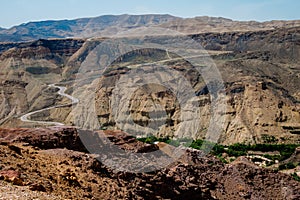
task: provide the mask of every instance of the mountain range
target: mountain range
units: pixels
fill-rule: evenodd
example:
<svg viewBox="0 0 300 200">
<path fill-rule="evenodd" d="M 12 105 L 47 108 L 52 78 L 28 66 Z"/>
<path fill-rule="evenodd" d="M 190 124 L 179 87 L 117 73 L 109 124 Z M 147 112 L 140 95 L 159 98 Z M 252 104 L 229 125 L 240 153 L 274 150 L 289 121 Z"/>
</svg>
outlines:
<svg viewBox="0 0 300 200">
<path fill-rule="evenodd" d="M 186 34 L 191 34 L 209 32 L 253 31 L 274 29 L 284 27 L 286 28 L 291 27 L 300 26 L 300 20 L 286 21 L 281 20 L 277 21 L 260 22 L 254 21 L 233 21 L 233 20 L 220 17 L 209 17 L 205 16 L 192 18 L 181 18 L 165 14 L 163 15 L 158 14 L 140 15 L 106 15 L 90 18 L 83 18 L 71 20 L 52 20 L 26 23 L 6 29 L 0 28 L 0 42 L 15 42 L 54 38 L 71 38 L 109 37 L 125 31 L 137 29 L 143 27 L 157 27 L 180 32 Z"/>
<path fill-rule="evenodd" d="M 298 143 L 300 134 L 299 123 L 300 115 L 299 68 L 300 42 L 299 27 L 291 28 L 278 28 L 274 30 L 264 30 L 243 32 L 209 33 L 193 34 L 189 36 L 201 44 L 210 54 L 222 75 L 226 91 L 227 111 L 220 115 L 226 118 L 226 126 L 219 140 L 222 144 L 245 143 L 262 143 L 270 140 L 282 143 Z M 94 48 L 106 39 L 100 38 L 91 40 L 87 39 L 69 39 L 41 39 L 34 41 L 0 44 L 0 64 L 1 68 L 0 85 L 1 90 L 0 103 L 0 125 L 6 127 L 26 126 L 31 124 L 22 124 L 19 119 L 22 114 L 59 104 L 61 104 L 60 100 L 69 101 L 66 99 L 62 99 L 47 85 L 63 81 L 70 91 L 80 90 L 86 87 L 73 85 L 69 82 L 75 79 L 80 68 Z M 190 74 L 184 69 L 190 65 L 180 60 L 169 61 L 168 52 L 152 49 L 145 49 L 126 55 L 120 58 L 121 63 L 112 64 L 105 75 L 101 78 L 97 87 L 96 106 L 98 119 L 105 129 L 115 127 L 115 122 L 110 109 L 110 99 L 116 83 L 120 75 L 129 71 L 129 66 L 141 60 L 145 62 L 160 59 L 164 60 L 165 64 L 186 75 L 199 99 L 199 105 L 203 113 L 199 120 L 202 124 L 201 130 L 192 134 L 193 138 L 201 139 L 206 133 L 209 124 L 211 103 L 207 83 L 197 78 L 197 74 Z M 155 136 L 172 137 L 172 130 L 180 125 L 179 115 L 180 106 L 168 102 L 176 102 L 176 98 L 161 88 L 154 88 L 153 95 L 160 99 L 163 108 L 167 107 L 172 117 L 167 127 Z M 57 121 L 70 125 L 74 124 L 71 108 L 60 109 L 58 108 L 30 117 L 40 121 Z M 146 110 L 152 108 L 145 105 L 152 105 L 145 97 L 141 104 L 135 103 L 130 109 L 139 125 L 144 126 L 149 123 L 149 116 L 145 116 Z M 175 39 L 171 36 L 153 36 L 146 39 L 153 42 L 173 44 Z M 135 92 L 132 96 L 147 96 L 144 90 Z M 79 94 L 76 98 L 85 99 L 88 94 Z"/>
<path fill-rule="evenodd" d="M 70 20 L 31 22 L 0 31 L 0 199 L 109 199 L 300 199 L 300 20 L 259 22 L 253 21 L 236 21 L 219 17 L 208 17 L 182 18 L 169 15 L 107 15 L 99 17 Z M 144 42 L 151 45 L 133 50 L 121 44 L 120 40 L 124 42 L 129 41 L 138 46 Z M 167 163 L 170 157 L 175 162 L 156 170 L 153 166 Z M 218 92 L 214 91 L 220 86 L 219 81 L 225 86 Z M 219 80 L 208 79 L 219 73 Z M 183 105 L 186 95 L 190 104 Z M 135 168 L 140 168 L 141 173 L 135 173 Z M 206 155 L 206 148 L 211 148 L 210 153 Z M 217 70 L 208 67 L 213 63 Z M 191 99 L 185 89 L 193 94 Z M 135 37 L 137 33 L 142 33 L 142 37 Z M 207 63 L 206 57 L 210 58 L 212 63 Z M 197 44 L 195 49 L 190 40 Z M 190 145 L 185 141 L 192 138 Z M 221 103 L 224 109 L 217 109 Z M 221 124 L 220 130 L 214 128 Z M 192 115 L 194 110 L 199 114 Z"/>
</svg>

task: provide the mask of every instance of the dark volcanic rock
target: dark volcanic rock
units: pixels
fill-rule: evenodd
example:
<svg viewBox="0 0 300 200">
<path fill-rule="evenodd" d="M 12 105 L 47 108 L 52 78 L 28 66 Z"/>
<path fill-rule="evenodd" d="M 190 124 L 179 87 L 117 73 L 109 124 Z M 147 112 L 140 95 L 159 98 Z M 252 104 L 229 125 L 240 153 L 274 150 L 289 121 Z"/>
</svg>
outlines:
<svg viewBox="0 0 300 200">
<path fill-rule="evenodd" d="M 85 149 L 81 142 L 76 128 L 68 127 L 48 127 L 50 128 L 45 128 L 29 129 L 25 128 L 7 129 L 0 129 L 0 141 L 5 141 L 21 143 L 27 143 L 33 146 L 38 147 L 42 149 L 61 148 L 65 148 L 75 150 L 84 151 Z"/>
<path fill-rule="evenodd" d="M 65 127 L 53 127 L 41 129 L 1 129 L 0 134 L 2 141 L 25 142 L 41 148 L 56 148 L 38 151 L 29 146 L 19 145 L 22 151 L 22 156 L 16 156 L 13 150 L 8 147 L 9 143 L 2 142 L 0 146 L 1 150 L 0 160 L 2 167 L 13 168 L 12 172 L 4 170 L 0 172 L 1 176 L 11 178 L 10 173 L 18 178 L 21 174 L 16 171 L 23 171 L 27 181 L 32 183 L 29 189 L 33 190 L 50 192 L 57 195 L 61 195 L 66 198 L 92 199 L 90 198 L 119 199 L 300 199 L 300 183 L 294 180 L 291 176 L 255 166 L 246 159 L 241 158 L 230 164 L 225 164 L 213 156 L 205 154 L 201 151 L 187 148 L 181 156 L 173 163 L 166 167 L 150 172 L 135 173 L 120 171 L 107 167 L 96 159 L 100 156 L 61 148 L 66 147 L 70 149 L 79 148 L 78 133 L 75 128 Z M 94 133 L 86 133 L 97 142 L 100 133 L 108 138 L 111 144 L 120 148 L 127 152 L 151 152 L 157 150 L 160 146 L 143 144 L 125 133 L 120 131 L 100 131 L 98 135 Z M 136 158 L 140 162 L 142 155 Z M 111 159 L 120 159 L 119 156 Z"/>
</svg>

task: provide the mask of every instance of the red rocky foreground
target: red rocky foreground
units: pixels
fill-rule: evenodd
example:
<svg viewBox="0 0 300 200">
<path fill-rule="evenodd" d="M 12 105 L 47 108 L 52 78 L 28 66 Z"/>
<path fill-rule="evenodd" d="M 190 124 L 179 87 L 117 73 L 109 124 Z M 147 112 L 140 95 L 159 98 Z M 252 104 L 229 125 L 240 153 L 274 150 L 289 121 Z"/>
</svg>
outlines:
<svg viewBox="0 0 300 200">
<path fill-rule="evenodd" d="M 51 127 L 47 128 L 27 129 L 0 129 L 0 198 L 5 199 L 16 197 L 20 199 L 31 199 L 37 197 L 44 199 L 172 199 L 300 199 L 300 184 L 287 175 L 252 165 L 246 158 L 240 158 L 230 164 L 225 164 L 213 156 L 209 155 L 203 156 L 201 151 L 190 149 L 186 149 L 184 154 L 174 163 L 165 168 L 153 172 L 141 173 L 117 172 L 100 163 L 95 157 L 102 155 L 89 154 L 82 144 L 76 129 L 71 127 Z M 144 153 L 157 150 L 161 146 L 145 144 L 140 142 L 120 131 L 104 131 L 104 135 L 113 143 L 128 152 Z M 88 137 L 94 137 L 93 133 L 86 133 Z"/>
</svg>

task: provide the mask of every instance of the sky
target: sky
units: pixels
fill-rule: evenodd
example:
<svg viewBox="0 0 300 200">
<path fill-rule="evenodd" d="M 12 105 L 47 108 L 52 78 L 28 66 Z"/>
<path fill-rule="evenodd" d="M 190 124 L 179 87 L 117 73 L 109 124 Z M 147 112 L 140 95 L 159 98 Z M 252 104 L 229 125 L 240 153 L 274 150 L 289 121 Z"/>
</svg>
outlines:
<svg viewBox="0 0 300 200">
<path fill-rule="evenodd" d="M 0 2 L 0 27 L 7 28 L 31 21 L 53 20 L 66 19 L 73 19 L 85 17 L 93 17 L 108 14 L 112 14 L 116 15 L 123 14 L 170 14 L 175 16 L 184 17 L 206 16 L 223 17 L 238 20 L 254 20 L 258 21 L 281 20 L 300 19 L 300 0 L 211 0 L 125 0 L 41 0 L 9 0 Z"/>
</svg>

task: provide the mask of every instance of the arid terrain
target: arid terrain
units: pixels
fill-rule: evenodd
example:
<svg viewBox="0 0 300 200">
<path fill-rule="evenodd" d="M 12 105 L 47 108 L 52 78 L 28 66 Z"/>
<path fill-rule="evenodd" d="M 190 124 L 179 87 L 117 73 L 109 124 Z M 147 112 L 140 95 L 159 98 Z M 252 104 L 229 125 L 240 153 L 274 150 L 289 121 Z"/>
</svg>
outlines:
<svg viewBox="0 0 300 200">
<path fill-rule="evenodd" d="M 59 21 L 32 22 L 0 31 L 0 151 L 1 155 L 0 170 L 0 199 L 198 199 L 300 199 L 300 149 L 300 21 L 245 22 L 213 17 L 180 18 L 167 15 L 122 15 Z M 137 173 L 117 171 L 96 160 L 108 152 L 89 152 L 77 131 L 82 129 L 96 129 L 111 141 L 111 145 L 119 147 L 127 152 L 146 153 L 160 150 L 168 157 L 170 152 L 164 152 L 163 145 L 172 148 L 171 144 L 190 137 L 192 141 L 177 161 L 161 169 L 150 172 Z M 164 66 L 188 82 L 193 95 L 191 102 L 192 108 L 185 109 L 174 92 L 159 84 L 145 84 L 136 90 L 130 83 L 140 84 L 152 70 Z M 182 51 L 175 51 L 173 47 L 187 38 L 203 48 L 207 59 L 215 66 L 220 77 L 220 83 L 209 80 L 193 63 L 194 49 L 181 48 L 192 54 L 183 56 Z M 146 42 L 147 47 L 128 51 L 116 41 Z M 155 80 L 169 82 L 169 86 L 176 86 L 182 83 L 167 72 L 157 75 Z M 121 54 L 102 70 L 100 66 L 110 59 L 101 54 L 104 50 L 112 55 Z M 214 147 L 207 155 L 200 145 L 207 140 L 213 143 Z M 120 123 L 119 116 L 130 115 L 134 126 Z M 199 110 L 198 117 L 182 118 L 182 114 L 194 109 Z M 221 130 L 213 137 L 212 119 L 221 124 Z M 198 124 L 196 131 L 190 132 L 187 126 L 183 125 L 185 121 Z M 141 139 L 137 137 L 145 129 L 153 134 Z M 111 41 L 117 47 L 115 52 L 107 50 Z M 213 112 L 216 105 L 224 103 L 224 109 Z M 153 48 L 152 44 L 163 44 L 165 48 Z M 135 135 L 125 132 L 135 126 Z M 149 36 L 142 35 L 144 30 L 152 30 Z M 155 125 L 151 124 L 153 117 L 159 119 Z M 130 73 L 139 73 L 143 75 L 130 77 Z M 99 138 L 96 133 L 85 136 Z M 111 40 L 112 33 L 120 35 Z M 205 69 L 207 63 L 198 65 Z M 224 87 L 216 93 L 220 85 Z M 173 31 L 183 34 L 178 36 Z"/>
<path fill-rule="evenodd" d="M 186 148 L 186 153 L 175 163 L 168 167 L 154 172 L 137 174 L 126 172 L 116 172 L 103 165 L 95 158 L 100 155 L 86 154 L 75 128 L 53 127 L 52 128 L 30 129 L 1 129 L 1 154 L 1 178 L 18 186 L 12 189 L 3 182 L 1 197 L 8 198 L 10 194 L 16 198 L 30 199 L 37 197 L 44 199 L 147 199 L 184 199 L 188 198 L 195 199 L 299 199 L 300 184 L 288 175 L 271 170 L 258 167 L 242 156 L 231 164 L 225 164 L 211 155 L 201 155 L 201 151 Z M 147 144 L 137 141 L 119 131 L 104 131 L 108 138 L 112 141 L 112 145 L 116 145 L 128 151 L 135 151 L 141 153 L 157 150 L 159 146 Z M 8 189 L 8 193 L 3 192 Z"/>
</svg>

